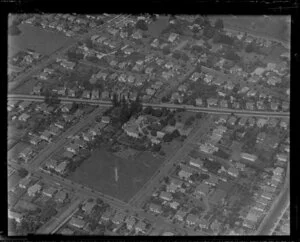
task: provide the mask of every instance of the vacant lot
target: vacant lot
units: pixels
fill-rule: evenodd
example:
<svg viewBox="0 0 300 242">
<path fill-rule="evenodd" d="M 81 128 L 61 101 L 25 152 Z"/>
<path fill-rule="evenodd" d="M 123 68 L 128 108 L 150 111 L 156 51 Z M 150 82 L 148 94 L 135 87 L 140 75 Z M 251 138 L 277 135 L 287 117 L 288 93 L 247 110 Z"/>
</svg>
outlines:
<svg viewBox="0 0 300 242">
<path fill-rule="evenodd" d="M 136 156 L 136 159 L 132 160 L 123 159 L 115 156 L 108 152 L 103 148 L 102 148 L 93 152 L 90 158 L 85 161 L 74 173 L 70 175 L 70 179 L 86 185 L 106 194 L 112 196 L 124 201 L 128 201 L 154 173 L 161 164 L 163 160 L 158 158 L 153 157 L 151 153 L 147 152 L 142 152 Z M 118 170 L 118 182 L 115 181 L 115 166 Z"/>
<path fill-rule="evenodd" d="M 74 40 L 65 36 L 61 33 L 47 31 L 27 24 L 23 24 L 19 26 L 21 34 L 17 36 L 8 36 L 8 43 L 9 47 L 8 52 L 9 57 L 14 56 L 18 52 L 22 50 L 26 50 L 28 48 L 32 49 L 36 51 L 41 54 L 48 55 L 60 48 L 65 44 L 73 42 Z"/>
<path fill-rule="evenodd" d="M 169 17 L 167 16 L 162 16 L 156 21 L 151 23 L 148 27 L 148 33 L 154 37 L 159 37 L 161 33 L 169 24 Z"/>
</svg>

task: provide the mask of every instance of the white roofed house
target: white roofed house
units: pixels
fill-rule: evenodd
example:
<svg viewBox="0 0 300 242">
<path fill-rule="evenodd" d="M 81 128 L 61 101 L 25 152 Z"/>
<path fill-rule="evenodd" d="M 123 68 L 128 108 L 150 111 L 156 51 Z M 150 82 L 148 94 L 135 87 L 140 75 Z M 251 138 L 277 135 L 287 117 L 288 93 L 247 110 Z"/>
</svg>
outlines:
<svg viewBox="0 0 300 242">
<path fill-rule="evenodd" d="M 202 75 L 198 72 L 194 72 L 190 78 L 190 80 L 193 80 L 191 81 L 196 82 L 201 76 Z"/>
<path fill-rule="evenodd" d="M 87 90 L 84 90 L 82 96 L 82 98 L 90 99 L 91 97 L 91 92 Z"/>
<path fill-rule="evenodd" d="M 227 171 L 229 175 L 230 175 L 236 178 L 237 176 L 238 178 L 239 173 L 238 169 L 234 167 L 230 167 Z"/>
<path fill-rule="evenodd" d="M 185 179 L 186 180 L 190 178 L 190 177 L 193 173 L 192 169 L 187 168 L 189 167 L 184 167 L 179 171 L 178 175 L 181 179 Z"/>
<path fill-rule="evenodd" d="M 278 109 L 279 103 L 274 101 L 273 102 L 272 101 L 270 105 L 272 110 L 275 111 Z"/>
<path fill-rule="evenodd" d="M 176 40 L 179 35 L 176 33 L 171 33 L 169 37 L 168 36 L 168 41 L 172 43 Z"/>
<path fill-rule="evenodd" d="M 241 158 L 242 158 L 249 161 L 254 162 L 257 160 L 257 156 L 252 154 L 246 153 L 241 153 Z"/>
<path fill-rule="evenodd" d="M 24 217 L 25 216 L 20 213 L 11 211 L 12 210 L 8 209 L 8 218 L 10 219 L 14 219 L 17 223 L 21 223 Z"/>
<path fill-rule="evenodd" d="M 160 198 L 167 201 L 171 201 L 173 198 L 172 194 L 164 191 L 163 190 L 160 194 Z"/>
<path fill-rule="evenodd" d="M 69 223 L 71 225 L 79 229 L 82 229 L 86 224 L 87 223 L 83 220 L 79 218 L 73 217 L 72 217 Z"/>
<path fill-rule="evenodd" d="M 65 161 L 61 162 L 60 164 L 55 167 L 55 171 L 61 174 L 64 174 L 66 170 L 68 163 Z"/>
<path fill-rule="evenodd" d="M 43 193 L 44 195 L 50 197 L 54 197 L 52 196 L 56 193 L 57 189 L 53 187 L 49 187 L 45 189 L 44 188 Z"/>
<path fill-rule="evenodd" d="M 30 115 L 26 113 L 22 113 L 19 117 L 18 119 L 21 121 L 26 122 L 31 116 Z"/>
<path fill-rule="evenodd" d="M 198 221 L 199 219 L 196 215 L 192 214 L 188 214 L 187 218 L 186 219 L 186 223 L 190 226 L 195 225 Z"/>
<path fill-rule="evenodd" d="M 125 221 L 127 229 L 130 230 L 132 230 L 135 224 L 136 224 L 136 220 L 135 217 L 131 216 L 128 216 Z"/>
<path fill-rule="evenodd" d="M 151 212 L 158 213 L 162 213 L 162 209 L 161 205 L 157 205 L 157 204 L 152 203 L 149 205 L 149 209 Z"/>
<path fill-rule="evenodd" d="M 42 187 L 41 186 L 40 184 L 34 184 L 33 186 L 29 187 L 27 191 L 28 195 L 32 197 L 36 195 L 36 193 L 39 193 L 40 192 Z"/>
<path fill-rule="evenodd" d="M 280 153 L 276 155 L 277 160 L 283 162 L 287 162 L 288 158 L 288 155 L 283 153 Z"/>
<path fill-rule="evenodd" d="M 19 157 L 24 159 L 26 161 L 31 157 L 34 152 L 33 151 L 31 148 L 32 147 L 29 147 L 25 148 L 21 153 L 20 151 Z"/>
<path fill-rule="evenodd" d="M 146 223 L 141 220 L 140 219 L 138 223 L 137 223 L 135 227 L 135 231 L 138 232 L 145 233 L 146 231 Z"/>
<path fill-rule="evenodd" d="M 51 142 L 52 138 L 52 134 L 47 130 L 46 130 L 41 134 L 40 138 L 43 140 L 46 140 L 47 142 Z"/>
<path fill-rule="evenodd" d="M 180 221 L 183 221 L 187 213 L 188 212 L 186 212 L 182 210 L 178 210 L 175 215 L 174 218 Z"/>
<path fill-rule="evenodd" d="M 195 194 L 196 196 L 198 195 L 202 196 L 200 195 L 206 196 L 209 192 L 209 186 L 206 184 L 204 184 L 202 183 L 198 185 L 195 190 Z"/>
<path fill-rule="evenodd" d="M 200 168 L 203 166 L 203 161 L 199 159 L 201 158 L 199 158 L 197 159 L 191 158 L 189 162 L 190 165 L 195 167 Z"/>
<path fill-rule="evenodd" d="M 214 98 L 209 98 L 208 97 L 207 102 L 208 107 L 217 106 L 218 102 L 218 99 Z"/>
</svg>

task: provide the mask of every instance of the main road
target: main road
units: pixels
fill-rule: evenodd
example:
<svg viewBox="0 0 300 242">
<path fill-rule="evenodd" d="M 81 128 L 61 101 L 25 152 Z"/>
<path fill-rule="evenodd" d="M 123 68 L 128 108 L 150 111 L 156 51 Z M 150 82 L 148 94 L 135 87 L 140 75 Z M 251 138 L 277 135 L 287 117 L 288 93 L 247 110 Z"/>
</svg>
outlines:
<svg viewBox="0 0 300 242">
<path fill-rule="evenodd" d="M 269 211 L 269 212 L 263 220 L 256 232 L 256 235 L 270 235 L 273 231 L 274 226 L 276 222 L 290 202 L 290 163 L 288 163 L 287 171 L 284 184 L 280 194 L 277 197 L 273 203 Z"/>
<path fill-rule="evenodd" d="M 24 73 L 21 74 L 13 80 L 13 81 L 9 83 L 8 90 L 10 92 L 26 81 L 34 75 L 36 74 L 42 69 L 46 67 L 58 57 L 65 53 L 71 48 L 75 46 L 79 41 L 83 41 L 89 38 L 93 35 L 105 29 L 112 22 L 118 25 L 120 21 L 124 21 L 128 16 L 118 15 L 117 16 L 107 21 L 107 22 L 100 26 L 93 29 L 87 33 L 75 39 L 73 43 L 67 43 L 62 46 L 62 47 L 52 53 L 51 53 L 49 58 L 42 61 L 41 62 Z"/>
<path fill-rule="evenodd" d="M 289 112 L 259 111 L 244 110 L 230 109 L 221 108 L 205 107 L 197 107 L 190 105 L 185 105 L 165 103 L 156 104 L 152 103 L 142 103 L 143 106 L 150 106 L 154 108 L 159 108 L 180 109 L 184 108 L 186 111 L 197 112 L 202 112 L 216 114 L 234 114 L 240 116 L 248 116 L 267 117 L 282 118 L 291 116 Z M 58 99 L 62 102 L 69 103 L 76 102 L 89 104 L 94 105 L 99 105 L 107 107 L 112 106 L 112 102 L 108 101 L 88 99 L 78 98 L 59 97 Z M 39 101 L 41 102 L 45 100 L 45 97 L 43 96 L 16 94 L 8 94 L 8 100 Z"/>
</svg>

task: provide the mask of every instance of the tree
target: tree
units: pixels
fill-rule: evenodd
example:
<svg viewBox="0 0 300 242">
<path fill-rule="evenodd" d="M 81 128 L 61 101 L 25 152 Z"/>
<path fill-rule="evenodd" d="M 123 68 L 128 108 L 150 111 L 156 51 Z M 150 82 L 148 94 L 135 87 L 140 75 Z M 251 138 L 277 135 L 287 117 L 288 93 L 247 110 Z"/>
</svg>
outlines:
<svg viewBox="0 0 300 242">
<path fill-rule="evenodd" d="M 156 136 L 157 134 L 156 130 L 151 130 L 151 132 L 150 132 L 152 136 Z"/>
<path fill-rule="evenodd" d="M 21 32 L 17 25 L 12 24 L 8 29 L 8 34 L 12 36 L 15 36 L 21 34 Z"/>
<path fill-rule="evenodd" d="M 194 20 L 194 24 L 198 24 L 201 28 L 203 26 L 204 22 L 204 20 L 202 16 L 199 17 L 198 17 Z"/>
<path fill-rule="evenodd" d="M 28 175 L 28 171 L 24 168 L 20 168 L 18 171 L 18 175 L 22 178 L 26 177 Z"/>
<path fill-rule="evenodd" d="M 161 145 L 159 144 L 154 144 L 152 147 L 152 151 L 155 152 L 159 152 L 161 149 Z"/>
<path fill-rule="evenodd" d="M 175 118 L 171 118 L 170 120 L 169 118 L 168 124 L 172 126 L 175 126 L 176 122 Z"/>
<path fill-rule="evenodd" d="M 91 49 L 94 47 L 93 44 L 92 40 L 90 39 L 88 39 L 85 43 L 88 48 Z"/>
<path fill-rule="evenodd" d="M 197 120 L 198 119 L 201 119 L 202 118 L 202 114 L 198 112 L 196 115 Z"/>
<path fill-rule="evenodd" d="M 214 26 L 217 30 L 222 30 L 224 28 L 224 24 L 222 19 L 217 19 Z"/>
<path fill-rule="evenodd" d="M 148 106 L 143 110 L 144 114 L 149 114 L 147 115 L 152 114 L 153 108 L 150 106 Z"/>
<path fill-rule="evenodd" d="M 170 54 L 171 52 L 169 47 L 166 47 L 162 49 L 163 54 L 166 55 Z"/>
<path fill-rule="evenodd" d="M 246 44 L 245 51 L 245 52 L 249 53 L 254 51 L 254 46 L 253 41 L 251 44 L 250 42 L 247 46 Z"/>
<path fill-rule="evenodd" d="M 116 93 L 113 93 L 113 98 L 112 102 L 114 107 L 116 107 L 120 105 L 120 103 L 118 99 L 118 97 Z"/>
<path fill-rule="evenodd" d="M 138 20 L 135 26 L 137 29 L 140 29 L 144 31 L 147 31 L 148 29 L 147 23 L 143 20 Z"/>
<path fill-rule="evenodd" d="M 211 39 L 214 35 L 215 31 L 214 28 L 213 28 L 210 26 L 206 26 L 205 28 L 204 26 L 203 34 L 206 38 Z"/>
<path fill-rule="evenodd" d="M 165 96 L 163 96 L 161 100 L 164 104 L 165 103 L 169 101 L 169 99 Z"/>
</svg>

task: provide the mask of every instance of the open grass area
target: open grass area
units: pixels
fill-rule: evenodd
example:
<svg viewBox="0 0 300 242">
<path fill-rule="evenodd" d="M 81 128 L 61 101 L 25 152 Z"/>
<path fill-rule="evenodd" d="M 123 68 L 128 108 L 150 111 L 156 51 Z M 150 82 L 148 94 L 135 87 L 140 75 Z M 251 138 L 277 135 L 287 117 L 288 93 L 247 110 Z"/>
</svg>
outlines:
<svg viewBox="0 0 300 242">
<path fill-rule="evenodd" d="M 9 44 L 8 53 L 9 57 L 14 56 L 17 52 L 26 50 L 28 48 L 32 49 L 36 51 L 41 54 L 48 55 L 53 52 L 62 47 L 64 44 L 73 42 L 74 40 L 65 36 L 61 33 L 57 32 L 53 32 L 47 31 L 37 27 L 27 24 L 21 24 L 19 27 L 21 31 L 21 34 L 17 36 L 8 36 L 8 46 Z"/>
<path fill-rule="evenodd" d="M 163 161 L 163 158 L 155 157 L 149 152 L 139 152 L 134 160 L 129 160 L 115 156 L 102 147 L 92 153 L 91 157 L 85 161 L 83 163 L 74 173 L 70 175 L 70 179 L 91 187 L 96 190 L 124 201 L 128 201 L 148 180 L 154 173 Z M 115 181 L 115 167 L 118 167 L 118 182 Z"/>
<path fill-rule="evenodd" d="M 169 17 L 167 16 L 162 16 L 156 21 L 152 23 L 148 26 L 148 33 L 154 37 L 159 37 L 161 33 L 169 24 Z"/>
<path fill-rule="evenodd" d="M 290 26 L 288 22 L 288 16 L 248 16 L 216 16 L 212 18 L 216 19 L 219 18 L 223 19 L 225 28 L 231 28 L 236 30 L 245 32 L 246 31 L 252 34 L 259 35 L 263 37 L 267 37 L 276 39 L 282 41 L 289 41 L 290 37 Z"/>
</svg>

